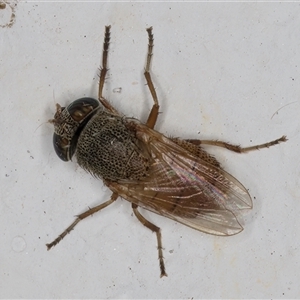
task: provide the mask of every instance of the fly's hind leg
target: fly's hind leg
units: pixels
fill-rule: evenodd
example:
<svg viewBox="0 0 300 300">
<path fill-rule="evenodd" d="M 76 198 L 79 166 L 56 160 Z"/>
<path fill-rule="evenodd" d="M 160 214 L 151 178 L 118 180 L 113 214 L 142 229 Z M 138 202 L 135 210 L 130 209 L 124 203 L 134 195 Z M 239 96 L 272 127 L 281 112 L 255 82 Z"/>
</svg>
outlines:
<svg viewBox="0 0 300 300">
<path fill-rule="evenodd" d="M 186 141 L 195 145 L 208 145 L 222 147 L 234 152 L 239 153 L 244 153 L 265 148 L 269 148 L 270 147 L 278 144 L 282 142 L 286 142 L 287 140 L 286 136 L 282 136 L 281 138 L 262 144 L 248 147 L 242 147 L 238 145 L 234 145 L 226 142 L 214 140 L 204 140 L 190 139 L 186 140 Z"/>
<path fill-rule="evenodd" d="M 113 113 L 118 114 L 117 110 L 102 96 L 105 79 L 108 70 L 107 66 L 108 54 L 110 39 L 110 30 L 111 26 L 105 26 L 105 31 L 103 47 L 102 60 L 102 66 L 100 66 L 100 77 L 99 81 L 98 98 L 101 104 L 108 110 Z"/>
<path fill-rule="evenodd" d="M 60 242 L 68 233 L 70 233 L 79 222 L 89 216 L 101 210 L 111 204 L 118 198 L 118 194 L 115 193 L 114 192 L 109 200 L 99 205 L 94 207 L 83 213 L 77 216 L 77 217 L 73 223 L 61 234 L 52 242 L 48 244 L 46 244 L 48 250 L 49 250 L 54 246 Z"/>
<path fill-rule="evenodd" d="M 149 128 L 153 129 L 155 125 L 158 115 L 159 109 L 159 105 L 157 96 L 152 80 L 150 72 L 150 68 L 151 60 L 153 54 L 154 40 L 152 32 L 152 27 L 146 29 L 148 34 L 148 50 L 146 64 L 144 74 L 145 77 L 151 94 L 154 102 L 150 113 L 147 120 L 146 124 Z"/>
<path fill-rule="evenodd" d="M 157 238 L 158 250 L 158 257 L 160 265 L 161 275 L 161 277 L 166 276 L 167 276 L 167 274 L 165 270 L 162 248 L 162 241 L 161 232 L 160 228 L 150 222 L 142 216 L 138 210 L 138 206 L 136 204 L 132 204 L 133 211 L 135 215 L 141 223 L 152 231 L 156 233 Z"/>
</svg>

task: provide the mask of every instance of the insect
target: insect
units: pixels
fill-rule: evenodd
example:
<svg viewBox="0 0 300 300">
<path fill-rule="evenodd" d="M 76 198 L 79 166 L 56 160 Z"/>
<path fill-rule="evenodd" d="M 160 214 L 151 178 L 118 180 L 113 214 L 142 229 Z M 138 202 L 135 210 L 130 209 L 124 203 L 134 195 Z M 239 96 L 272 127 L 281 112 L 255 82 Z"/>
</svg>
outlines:
<svg viewBox="0 0 300 300">
<path fill-rule="evenodd" d="M 98 95 L 98 100 L 91 98 L 80 98 L 64 108 L 57 104 L 54 119 L 48 121 L 54 125 L 53 145 L 57 154 L 63 161 L 69 161 L 75 155 L 80 166 L 95 177 L 102 179 L 112 192 L 109 200 L 78 215 L 74 222 L 53 241 L 47 245 L 48 251 L 63 239 L 80 221 L 113 203 L 119 196 L 132 203 L 132 207 L 134 214 L 143 225 L 156 233 L 161 277 L 167 275 L 164 262 L 161 232 L 160 228 L 148 221 L 139 211 L 139 207 L 169 218 L 200 231 L 214 235 L 229 236 L 240 232 L 244 229 L 236 217 L 241 210 L 252 208 L 252 200 L 245 187 L 236 179 L 224 170 L 216 159 L 202 148 L 202 145 L 219 146 L 238 153 L 243 153 L 269 147 L 287 141 L 286 136 L 264 144 L 244 148 L 221 141 L 169 138 L 154 130 L 155 125 L 159 112 L 159 104 L 156 92 L 151 78 L 150 67 L 154 43 L 152 27 L 147 29 L 148 37 L 148 51 L 144 75 L 154 103 L 145 124 L 134 118 L 123 117 L 102 95 L 107 69 L 108 54 L 110 39 L 110 26 L 106 26 L 103 48 Z"/>
</svg>

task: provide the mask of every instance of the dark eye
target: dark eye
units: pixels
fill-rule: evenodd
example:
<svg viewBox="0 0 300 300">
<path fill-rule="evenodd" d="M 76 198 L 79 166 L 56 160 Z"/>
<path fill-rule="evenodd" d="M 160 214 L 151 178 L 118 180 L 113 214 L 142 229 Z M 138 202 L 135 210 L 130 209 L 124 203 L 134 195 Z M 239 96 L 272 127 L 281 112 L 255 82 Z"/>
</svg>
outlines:
<svg viewBox="0 0 300 300">
<path fill-rule="evenodd" d="M 61 130 L 55 132 L 63 132 L 63 134 L 54 133 L 53 138 L 53 144 L 55 151 L 59 158 L 65 161 L 71 160 L 75 152 L 79 135 L 82 130 L 86 124 L 91 118 L 97 110 L 100 104 L 98 100 L 91 98 L 85 97 L 74 101 L 66 108 L 61 108 L 67 111 L 67 115 L 61 119 L 60 123 L 56 126 Z M 60 116 L 56 114 L 55 120 L 60 119 Z"/>
<path fill-rule="evenodd" d="M 75 151 L 75 149 L 72 150 L 71 145 L 71 141 L 58 135 L 55 132 L 53 135 L 53 144 L 55 151 L 59 158 L 63 160 L 64 161 L 70 161 Z"/>
<path fill-rule="evenodd" d="M 99 107 L 99 101 L 95 99 L 86 97 L 85 98 L 81 98 L 72 102 L 67 108 L 68 111 L 70 115 L 76 122 L 81 123 L 85 120 L 85 118 L 91 114 L 95 109 Z"/>
</svg>

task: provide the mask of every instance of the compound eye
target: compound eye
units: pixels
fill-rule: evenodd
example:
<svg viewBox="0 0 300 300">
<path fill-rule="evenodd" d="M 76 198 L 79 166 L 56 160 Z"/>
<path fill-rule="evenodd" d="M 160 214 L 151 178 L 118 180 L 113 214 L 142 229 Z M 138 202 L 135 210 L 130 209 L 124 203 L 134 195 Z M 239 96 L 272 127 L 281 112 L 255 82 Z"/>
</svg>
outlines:
<svg viewBox="0 0 300 300">
<path fill-rule="evenodd" d="M 85 98 L 81 98 L 71 103 L 67 108 L 68 111 L 70 115 L 76 122 L 81 123 L 86 119 L 86 117 L 90 115 L 93 111 L 99 107 L 99 101 L 95 99 L 86 97 Z"/>
<path fill-rule="evenodd" d="M 55 132 L 53 135 L 53 145 L 56 153 L 60 159 L 64 161 L 70 161 L 74 153 L 72 153 L 71 141 L 58 135 Z"/>
<path fill-rule="evenodd" d="M 51 122 L 57 125 L 56 132 L 53 136 L 53 144 L 55 151 L 59 158 L 65 161 L 71 160 L 75 152 L 76 147 L 79 134 L 81 130 L 89 120 L 95 111 L 100 105 L 99 101 L 92 98 L 84 97 L 86 98 L 81 98 L 73 102 L 66 108 L 59 106 L 55 115 L 54 120 L 51 120 Z M 69 118 L 69 119 L 61 117 L 65 109 Z M 68 135 L 63 134 L 64 131 L 68 132 Z"/>
</svg>

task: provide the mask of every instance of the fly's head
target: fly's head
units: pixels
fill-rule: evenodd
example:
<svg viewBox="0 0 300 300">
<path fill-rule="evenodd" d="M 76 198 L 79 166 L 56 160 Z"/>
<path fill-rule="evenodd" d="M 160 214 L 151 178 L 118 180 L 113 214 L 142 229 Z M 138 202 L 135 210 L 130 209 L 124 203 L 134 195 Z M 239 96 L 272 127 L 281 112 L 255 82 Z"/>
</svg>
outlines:
<svg viewBox="0 0 300 300">
<path fill-rule="evenodd" d="M 56 112 L 53 119 L 49 120 L 50 123 L 54 125 L 54 129 L 53 142 L 54 148 L 58 157 L 64 161 L 70 161 L 75 152 L 79 135 L 82 130 L 98 109 L 100 104 L 98 100 L 91 98 L 82 98 L 73 102 L 67 107 L 62 107 L 58 104 L 56 104 Z"/>
</svg>

